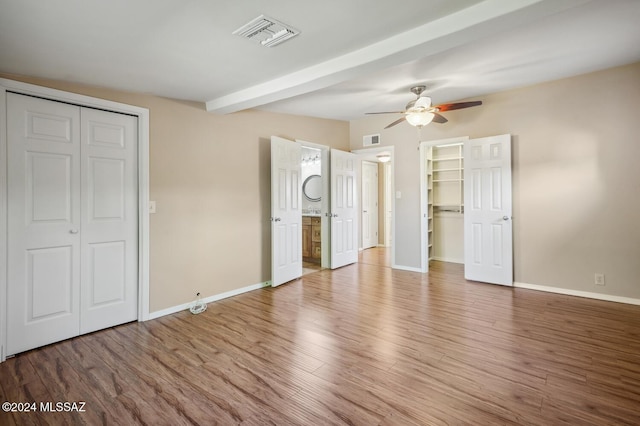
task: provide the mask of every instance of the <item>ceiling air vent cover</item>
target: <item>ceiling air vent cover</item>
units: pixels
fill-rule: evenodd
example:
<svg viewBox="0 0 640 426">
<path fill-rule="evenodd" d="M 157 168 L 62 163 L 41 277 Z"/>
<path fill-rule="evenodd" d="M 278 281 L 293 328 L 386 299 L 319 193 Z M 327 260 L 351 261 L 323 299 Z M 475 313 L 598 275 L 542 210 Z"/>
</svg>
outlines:
<svg viewBox="0 0 640 426">
<path fill-rule="evenodd" d="M 299 34 L 299 31 L 276 20 L 261 14 L 260 16 L 234 31 L 233 34 L 237 35 L 259 42 L 262 46 L 271 47 L 279 44 Z"/>
</svg>

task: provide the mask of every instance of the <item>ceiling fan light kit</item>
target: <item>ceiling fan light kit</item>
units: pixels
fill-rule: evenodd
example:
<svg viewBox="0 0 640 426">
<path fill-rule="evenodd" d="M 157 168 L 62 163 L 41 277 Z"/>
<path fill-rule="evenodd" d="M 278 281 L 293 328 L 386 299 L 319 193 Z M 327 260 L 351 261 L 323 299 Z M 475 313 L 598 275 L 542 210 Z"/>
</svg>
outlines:
<svg viewBox="0 0 640 426">
<path fill-rule="evenodd" d="M 421 127 L 431 123 L 434 117 L 434 113 L 424 112 L 409 112 L 406 116 L 406 121 L 411 125 L 417 127 Z"/>
<path fill-rule="evenodd" d="M 367 113 L 368 114 L 389 114 L 391 113 L 404 114 L 404 116 L 385 127 L 385 129 L 392 127 L 404 121 L 415 127 L 420 128 L 432 122 L 432 121 L 441 124 L 446 123 L 448 120 L 443 116 L 439 112 L 461 109 L 475 106 L 482 105 L 482 101 L 473 101 L 456 103 L 444 104 L 432 106 L 430 97 L 421 95 L 425 90 L 427 86 L 414 86 L 409 90 L 418 97 L 414 100 L 410 101 L 406 106 L 404 111 Z"/>
</svg>

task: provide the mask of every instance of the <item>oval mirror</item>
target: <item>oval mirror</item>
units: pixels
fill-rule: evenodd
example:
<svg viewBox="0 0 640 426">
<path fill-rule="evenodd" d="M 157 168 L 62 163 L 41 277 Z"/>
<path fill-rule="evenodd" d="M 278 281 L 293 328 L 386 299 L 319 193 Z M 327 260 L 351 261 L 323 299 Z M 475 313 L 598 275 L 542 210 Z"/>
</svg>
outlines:
<svg viewBox="0 0 640 426">
<path fill-rule="evenodd" d="M 322 180 L 320 175 L 311 175 L 304 180 L 302 188 L 303 195 L 310 201 L 315 201 L 313 202 L 321 201 L 322 189 Z"/>
</svg>

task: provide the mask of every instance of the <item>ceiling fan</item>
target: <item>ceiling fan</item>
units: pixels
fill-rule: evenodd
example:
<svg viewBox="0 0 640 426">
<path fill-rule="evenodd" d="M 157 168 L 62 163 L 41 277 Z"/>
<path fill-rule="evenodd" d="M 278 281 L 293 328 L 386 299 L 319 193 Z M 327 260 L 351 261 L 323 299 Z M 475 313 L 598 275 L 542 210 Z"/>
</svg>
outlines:
<svg viewBox="0 0 640 426">
<path fill-rule="evenodd" d="M 427 86 L 415 86 L 410 89 L 418 98 L 409 102 L 406 106 L 404 111 L 381 112 L 365 113 L 368 114 L 389 114 L 393 113 L 400 114 L 404 114 L 404 116 L 385 127 L 386 129 L 396 125 L 406 120 L 410 124 L 419 128 L 432 122 L 439 123 L 446 123 L 448 120 L 438 112 L 442 112 L 482 105 L 482 101 L 473 101 L 444 104 L 433 106 L 431 104 L 431 98 L 427 96 L 421 96 Z"/>
</svg>

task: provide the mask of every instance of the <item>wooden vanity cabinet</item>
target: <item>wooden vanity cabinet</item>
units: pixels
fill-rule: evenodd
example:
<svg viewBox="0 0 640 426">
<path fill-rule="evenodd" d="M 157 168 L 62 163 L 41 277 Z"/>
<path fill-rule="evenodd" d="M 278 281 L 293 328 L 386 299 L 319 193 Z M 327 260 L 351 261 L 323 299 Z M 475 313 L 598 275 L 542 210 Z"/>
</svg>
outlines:
<svg viewBox="0 0 640 426">
<path fill-rule="evenodd" d="M 321 218 L 313 216 L 303 216 L 302 221 L 302 253 L 304 261 L 316 263 L 320 263 L 322 255 L 321 240 Z"/>
</svg>

